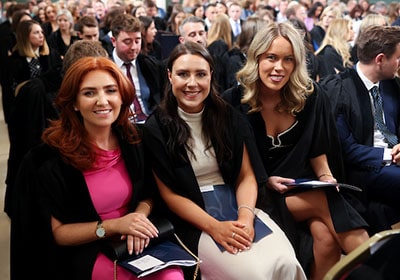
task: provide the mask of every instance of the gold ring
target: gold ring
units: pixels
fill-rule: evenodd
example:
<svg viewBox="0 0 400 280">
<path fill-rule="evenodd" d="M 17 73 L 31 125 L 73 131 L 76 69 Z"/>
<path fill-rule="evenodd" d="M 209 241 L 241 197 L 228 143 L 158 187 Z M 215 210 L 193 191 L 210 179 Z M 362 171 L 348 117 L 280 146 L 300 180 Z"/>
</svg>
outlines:
<svg viewBox="0 0 400 280">
<path fill-rule="evenodd" d="M 234 231 L 232 234 L 232 238 L 234 238 L 236 234 Z"/>
</svg>

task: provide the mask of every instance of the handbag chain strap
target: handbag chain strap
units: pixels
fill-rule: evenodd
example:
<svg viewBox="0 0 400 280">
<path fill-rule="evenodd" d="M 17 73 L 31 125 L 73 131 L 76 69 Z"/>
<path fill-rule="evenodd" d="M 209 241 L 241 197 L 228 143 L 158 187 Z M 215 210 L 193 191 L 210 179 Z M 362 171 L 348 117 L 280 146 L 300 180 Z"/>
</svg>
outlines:
<svg viewBox="0 0 400 280">
<path fill-rule="evenodd" d="M 201 262 L 198 256 L 197 256 L 192 252 L 191 251 L 183 242 L 178 236 L 175 232 L 174 235 L 176 239 L 183 248 L 196 260 L 196 265 L 193 277 L 194 280 L 196 280 L 198 274 L 200 262 Z"/>
</svg>

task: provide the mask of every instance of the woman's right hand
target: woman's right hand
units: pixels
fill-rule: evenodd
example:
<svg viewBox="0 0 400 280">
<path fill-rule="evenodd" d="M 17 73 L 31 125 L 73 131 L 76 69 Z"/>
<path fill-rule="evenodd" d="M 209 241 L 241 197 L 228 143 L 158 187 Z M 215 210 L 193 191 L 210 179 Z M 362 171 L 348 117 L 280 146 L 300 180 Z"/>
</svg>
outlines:
<svg viewBox="0 0 400 280">
<path fill-rule="evenodd" d="M 240 223 L 236 221 L 225 221 L 223 222 L 217 221 L 216 225 L 209 234 L 210 234 L 215 241 L 223 246 L 228 252 L 232 254 L 236 254 L 241 251 L 249 249 L 252 243 L 250 236 L 246 230 L 246 225 Z"/>
<path fill-rule="evenodd" d="M 294 187 L 291 187 L 284 184 L 287 183 L 294 183 L 295 181 L 294 179 L 281 177 L 279 176 L 270 176 L 268 179 L 268 184 L 267 182 L 268 187 L 282 194 L 293 188 Z"/>
</svg>

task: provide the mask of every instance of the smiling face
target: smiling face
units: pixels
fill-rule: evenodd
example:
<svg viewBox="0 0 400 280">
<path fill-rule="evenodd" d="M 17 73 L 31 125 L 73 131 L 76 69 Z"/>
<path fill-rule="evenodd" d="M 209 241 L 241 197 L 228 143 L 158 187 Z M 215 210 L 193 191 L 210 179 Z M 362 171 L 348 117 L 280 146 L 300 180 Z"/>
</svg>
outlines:
<svg viewBox="0 0 400 280">
<path fill-rule="evenodd" d="M 119 89 L 115 80 L 109 73 L 103 70 L 95 70 L 88 73 L 83 79 L 74 106 L 76 111 L 79 111 L 83 119 L 84 126 L 88 132 L 95 131 L 101 128 L 111 129 L 111 125 L 116 121 L 120 113 L 122 102 L 121 94 L 120 94 Z"/>
<path fill-rule="evenodd" d="M 282 37 L 277 37 L 272 43 L 269 49 L 265 53 L 260 56 L 259 61 L 259 75 L 261 84 L 263 88 L 269 92 L 280 93 L 282 89 L 286 84 L 289 80 L 290 76 L 295 68 L 295 59 L 292 46 L 289 41 Z"/>
<path fill-rule="evenodd" d="M 174 62 L 170 71 L 168 71 L 168 77 L 172 87 L 172 91 L 177 101 L 179 107 L 186 112 L 191 113 L 196 113 L 201 111 L 204 106 L 204 101 L 209 94 L 211 86 L 211 71 L 210 66 L 204 58 L 198 55 L 184 54 L 177 58 Z"/>
</svg>

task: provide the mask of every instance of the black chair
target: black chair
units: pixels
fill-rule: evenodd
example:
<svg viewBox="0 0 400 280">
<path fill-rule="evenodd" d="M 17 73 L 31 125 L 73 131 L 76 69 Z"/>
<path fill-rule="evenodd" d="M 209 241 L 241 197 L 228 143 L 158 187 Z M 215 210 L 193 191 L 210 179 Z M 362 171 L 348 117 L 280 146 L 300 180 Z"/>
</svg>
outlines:
<svg viewBox="0 0 400 280">
<path fill-rule="evenodd" d="M 168 58 L 171 52 L 175 46 L 179 44 L 179 35 L 178 35 L 168 32 L 157 31 L 156 39 L 160 44 L 162 48 L 162 59 L 164 59 Z"/>
</svg>

